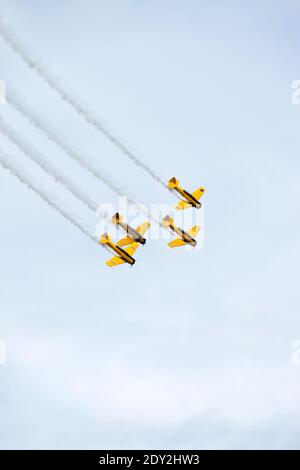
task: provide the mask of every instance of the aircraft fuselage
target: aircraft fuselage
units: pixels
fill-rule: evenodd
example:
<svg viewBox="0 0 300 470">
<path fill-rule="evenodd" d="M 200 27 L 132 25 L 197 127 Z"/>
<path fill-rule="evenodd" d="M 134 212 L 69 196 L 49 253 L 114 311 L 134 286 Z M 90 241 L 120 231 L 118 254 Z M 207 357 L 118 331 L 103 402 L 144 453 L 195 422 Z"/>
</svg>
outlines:
<svg viewBox="0 0 300 470">
<path fill-rule="evenodd" d="M 198 209 L 201 208 L 202 204 L 191 194 L 182 188 L 178 186 L 173 189 L 175 190 L 188 202 L 194 207 Z"/>
<path fill-rule="evenodd" d="M 198 242 L 194 239 L 187 233 L 173 224 L 170 224 L 170 229 L 175 233 L 186 243 L 194 247 L 195 247 L 197 243 Z"/>
<path fill-rule="evenodd" d="M 118 223 L 120 226 L 134 241 L 139 243 L 143 245 L 146 243 L 146 239 L 140 235 L 137 231 L 132 228 L 127 224 L 123 222 L 118 222 Z"/>
<path fill-rule="evenodd" d="M 120 257 L 126 262 L 131 265 L 135 264 L 135 259 L 131 256 L 124 250 L 120 247 L 111 242 L 108 242 L 105 246 L 113 253 Z"/>
</svg>

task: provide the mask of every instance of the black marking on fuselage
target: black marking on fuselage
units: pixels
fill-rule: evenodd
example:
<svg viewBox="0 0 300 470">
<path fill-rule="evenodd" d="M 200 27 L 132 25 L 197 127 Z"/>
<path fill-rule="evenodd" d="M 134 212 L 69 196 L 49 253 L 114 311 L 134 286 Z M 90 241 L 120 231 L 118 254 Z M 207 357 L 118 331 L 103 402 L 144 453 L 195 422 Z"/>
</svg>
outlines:
<svg viewBox="0 0 300 470">
<path fill-rule="evenodd" d="M 120 257 L 125 260 L 130 264 L 134 264 L 135 263 L 135 259 L 130 255 L 123 249 L 120 247 L 116 246 L 117 253 L 118 252 L 122 252 L 118 254 L 120 255 Z"/>
<path fill-rule="evenodd" d="M 188 202 L 196 204 L 195 205 L 195 207 L 201 207 L 201 203 L 191 194 L 188 192 L 184 190 L 183 191 L 182 189 L 183 193 L 187 199 Z M 190 201 L 189 202 L 189 197 L 192 200 Z"/>
<path fill-rule="evenodd" d="M 103 245 L 107 250 L 111 252 L 111 253 L 120 257 L 126 262 L 131 265 L 135 264 L 135 259 L 125 251 L 125 250 L 118 246 L 113 244 L 105 244 L 107 245 Z"/>
<path fill-rule="evenodd" d="M 127 224 L 121 222 L 119 224 L 123 229 L 134 241 L 139 243 L 143 245 L 146 243 L 146 239 L 140 235 L 137 231 L 132 228 Z"/>
<path fill-rule="evenodd" d="M 196 240 L 192 238 L 189 234 L 184 231 L 176 226 L 172 224 L 171 223 L 170 227 L 173 231 L 175 233 L 181 238 L 184 242 L 193 246 L 196 246 L 197 242 Z"/>
</svg>

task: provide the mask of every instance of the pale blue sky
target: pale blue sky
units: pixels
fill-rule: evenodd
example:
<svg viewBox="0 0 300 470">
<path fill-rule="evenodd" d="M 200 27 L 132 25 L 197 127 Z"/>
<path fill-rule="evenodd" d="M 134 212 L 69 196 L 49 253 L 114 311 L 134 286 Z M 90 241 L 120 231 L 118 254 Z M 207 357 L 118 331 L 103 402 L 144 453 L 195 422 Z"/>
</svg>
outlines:
<svg viewBox="0 0 300 470">
<path fill-rule="evenodd" d="M 0 339 L 7 343 L 7 365 L 0 367 L 0 448 L 299 448 L 300 420 L 300 368 L 291 363 L 292 342 L 300 338 L 299 259 L 299 166 L 300 106 L 291 105 L 291 84 L 299 78 L 300 1 L 211 1 L 86 1 L 40 1 L 2 0 L 1 13 L 42 61 L 49 64 L 56 74 L 80 96 L 166 178 L 176 176 L 190 188 L 205 185 L 205 241 L 203 249 L 195 253 L 169 250 L 162 241 L 153 241 L 139 251 L 134 269 L 107 270 L 104 253 L 5 171 L 0 170 L 1 243 L 0 248 Z M 134 194 L 148 203 L 173 201 L 171 195 L 130 162 L 61 101 L 0 39 L 1 77 L 51 121 L 69 141 L 88 152 L 101 166 Z M 74 164 L 11 109 L 1 105 L 0 113 L 32 143 L 100 201 L 117 203 L 117 197 Z M 74 208 L 93 227 L 97 221 L 1 136 L 1 147 L 15 155 L 37 178 Z"/>
</svg>

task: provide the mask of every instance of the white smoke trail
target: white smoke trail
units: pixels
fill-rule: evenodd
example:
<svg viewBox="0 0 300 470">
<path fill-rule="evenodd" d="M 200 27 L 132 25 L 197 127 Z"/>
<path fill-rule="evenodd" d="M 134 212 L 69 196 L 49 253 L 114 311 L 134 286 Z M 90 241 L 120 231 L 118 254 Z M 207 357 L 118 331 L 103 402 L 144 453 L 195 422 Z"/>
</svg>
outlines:
<svg viewBox="0 0 300 470">
<path fill-rule="evenodd" d="M 44 190 L 38 183 L 34 182 L 32 176 L 29 176 L 23 168 L 9 155 L 4 154 L 2 150 L 0 150 L 0 163 L 3 168 L 7 170 L 21 181 L 25 185 L 30 189 L 40 196 L 46 203 L 59 213 L 76 227 L 86 236 L 93 241 L 98 242 L 98 237 L 94 234 L 91 231 L 83 222 L 68 209 L 62 206 L 60 202 L 52 195 Z"/>
<path fill-rule="evenodd" d="M 86 194 L 64 174 L 45 159 L 44 156 L 35 149 L 13 129 L 8 124 L 4 122 L 3 118 L 0 118 L 0 131 L 11 141 L 16 145 L 32 160 L 41 168 L 50 175 L 70 192 L 79 200 L 87 206 L 92 212 L 97 212 L 99 204 L 93 200 Z M 100 213 L 99 216 L 106 218 L 105 215 Z"/>
<path fill-rule="evenodd" d="M 75 111 L 79 114 L 90 124 L 99 131 L 115 145 L 136 165 L 146 172 L 156 181 L 165 187 L 167 187 L 163 179 L 144 161 L 139 158 L 134 151 L 130 149 L 128 145 L 124 143 L 123 139 L 115 135 L 109 127 L 91 112 L 86 104 L 72 93 L 66 89 L 52 73 L 49 68 L 43 65 L 40 61 L 33 57 L 31 52 L 17 36 L 13 29 L 3 21 L 3 20 L 0 16 L 0 34 L 12 50 L 23 59 L 30 68 L 35 70 L 48 84 L 53 89 L 59 94 L 62 99 L 72 106 Z"/>
<path fill-rule="evenodd" d="M 44 117 L 42 118 L 29 107 L 27 103 L 16 94 L 16 92 L 9 90 L 7 94 L 7 102 L 18 112 L 39 130 L 43 132 L 47 137 L 51 141 L 60 147 L 69 157 L 78 162 L 80 166 L 91 173 L 95 177 L 110 189 L 121 197 L 126 196 L 129 203 L 135 205 L 139 203 L 123 192 L 118 185 L 114 183 L 111 179 L 96 167 L 93 162 L 88 156 L 84 156 L 69 144 L 65 142 L 64 138 L 60 135 L 58 131 L 53 129 L 50 124 L 46 121 Z"/>
<path fill-rule="evenodd" d="M 119 187 L 101 173 L 98 169 L 94 167 L 92 162 L 85 158 L 68 144 L 66 144 L 62 137 L 57 132 L 50 128 L 49 124 L 43 119 L 39 117 L 30 109 L 28 105 L 24 103 L 16 93 L 10 90 L 7 94 L 7 99 L 8 103 L 32 124 L 46 135 L 48 139 L 57 144 L 66 154 L 79 163 L 82 167 L 86 169 L 98 179 L 108 186 L 109 188 L 117 194 L 122 197 L 126 196 L 128 203 L 135 206 L 137 211 L 144 215 L 158 225 L 162 226 L 159 220 L 153 216 L 147 207 L 139 201 L 134 199 L 121 191 Z M 6 123 L 5 128 L 10 131 L 10 135 L 14 135 L 14 139 L 16 137 L 16 133 L 10 127 L 9 129 Z M 1 129 L 1 117 L 0 119 L 0 131 Z M 22 150 L 24 151 L 24 145 L 23 145 Z M 23 144 L 25 140 L 21 140 Z M 26 146 L 28 149 L 28 145 L 26 142 Z M 33 149 L 31 147 L 31 154 Z"/>
</svg>

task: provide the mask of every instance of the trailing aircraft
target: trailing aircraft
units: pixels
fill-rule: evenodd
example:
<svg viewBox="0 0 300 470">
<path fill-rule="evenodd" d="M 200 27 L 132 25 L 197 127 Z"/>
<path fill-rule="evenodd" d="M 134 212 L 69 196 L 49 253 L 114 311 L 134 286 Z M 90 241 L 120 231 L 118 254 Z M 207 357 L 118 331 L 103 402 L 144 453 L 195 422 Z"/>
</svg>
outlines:
<svg viewBox="0 0 300 470">
<path fill-rule="evenodd" d="M 198 233 L 201 227 L 196 225 L 194 227 L 186 232 L 176 226 L 173 219 L 168 214 L 162 221 L 163 226 L 169 229 L 176 234 L 180 238 L 176 238 L 169 243 L 168 244 L 169 247 L 173 248 L 182 246 L 187 245 L 194 247 L 196 246 L 197 242 L 195 238 Z"/>
</svg>

